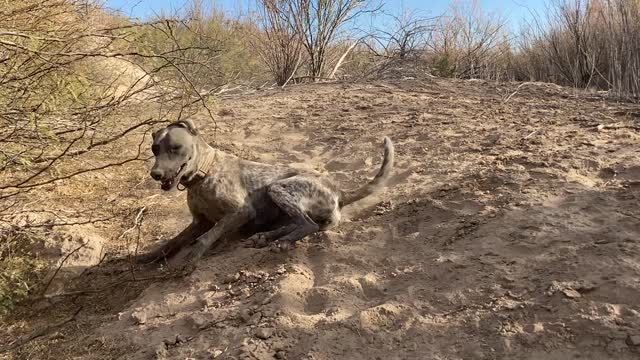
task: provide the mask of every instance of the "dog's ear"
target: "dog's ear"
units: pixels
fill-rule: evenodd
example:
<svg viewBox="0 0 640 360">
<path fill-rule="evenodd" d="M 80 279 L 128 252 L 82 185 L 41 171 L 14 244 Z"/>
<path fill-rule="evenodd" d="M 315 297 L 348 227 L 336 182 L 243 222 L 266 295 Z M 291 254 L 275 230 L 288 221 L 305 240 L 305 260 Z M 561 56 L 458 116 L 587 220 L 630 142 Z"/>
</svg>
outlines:
<svg viewBox="0 0 640 360">
<path fill-rule="evenodd" d="M 152 135 L 152 140 L 156 140 L 155 139 L 157 135 L 158 131 L 156 130 L 157 131 L 153 131 L 151 135 Z"/>
<path fill-rule="evenodd" d="M 174 123 L 171 125 L 182 127 L 186 129 L 193 135 L 198 135 L 198 129 L 197 129 L 195 124 L 192 120 L 188 119 L 184 120 L 181 120 Z"/>
</svg>

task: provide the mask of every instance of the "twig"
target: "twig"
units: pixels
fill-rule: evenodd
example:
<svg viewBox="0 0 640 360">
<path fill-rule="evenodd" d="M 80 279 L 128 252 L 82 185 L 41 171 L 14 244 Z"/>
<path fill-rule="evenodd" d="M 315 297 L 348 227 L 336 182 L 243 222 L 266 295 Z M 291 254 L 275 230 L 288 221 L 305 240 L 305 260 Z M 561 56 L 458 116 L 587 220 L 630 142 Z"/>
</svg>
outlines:
<svg viewBox="0 0 640 360">
<path fill-rule="evenodd" d="M 56 277 L 58 273 L 61 269 L 70 256 L 74 254 L 81 249 L 85 247 L 85 246 L 89 243 L 85 242 L 67 254 L 60 263 L 53 274 L 52 275 L 43 289 L 42 288 L 41 294 L 45 294 L 46 292 L 49 288 L 51 284 Z"/>
<path fill-rule="evenodd" d="M 525 85 L 530 83 L 526 82 L 519 85 L 514 92 L 509 95 L 503 102 L 503 104 L 506 104 L 513 96 L 517 94 L 517 92 Z"/>
<path fill-rule="evenodd" d="M 348 54 L 359 44 L 360 40 L 357 40 L 348 48 L 340 58 L 336 64 L 333 70 L 329 76 L 329 78 L 334 79 L 335 79 L 335 75 L 337 71 L 340 67 Z"/>
<path fill-rule="evenodd" d="M 146 206 L 142 206 L 138 212 L 134 220 L 134 225 L 130 228 L 124 231 L 118 238 L 118 239 L 122 239 L 126 234 L 134 230 L 140 226 L 142 221 L 143 214 L 146 209 Z"/>
<path fill-rule="evenodd" d="M 0 352 L 4 352 L 6 351 L 15 349 L 24 345 L 33 340 L 46 335 L 72 321 L 74 321 L 82 309 L 81 305 L 74 313 L 73 315 L 57 323 L 40 328 L 27 335 L 19 337 L 4 347 L 0 348 Z"/>
<path fill-rule="evenodd" d="M 298 59 L 294 68 L 290 76 L 289 77 L 281 87 L 283 90 L 288 83 L 289 83 L 296 73 L 301 62 L 302 58 L 302 51 L 300 51 L 299 54 Z"/>
<path fill-rule="evenodd" d="M 533 131 L 523 138 L 525 140 L 531 137 L 540 131 L 542 129 L 537 129 Z"/>
</svg>

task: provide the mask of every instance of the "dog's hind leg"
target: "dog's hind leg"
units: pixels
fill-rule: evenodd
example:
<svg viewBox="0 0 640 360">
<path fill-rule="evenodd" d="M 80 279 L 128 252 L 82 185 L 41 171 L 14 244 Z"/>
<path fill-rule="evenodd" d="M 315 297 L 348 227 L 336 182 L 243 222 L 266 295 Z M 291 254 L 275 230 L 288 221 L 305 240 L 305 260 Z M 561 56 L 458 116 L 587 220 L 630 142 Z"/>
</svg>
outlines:
<svg viewBox="0 0 640 360">
<path fill-rule="evenodd" d="M 283 181 L 277 182 L 269 186 L 268 193 L 276 205 L 286 213 L 291 219 L 294 225 L 290 227 L 286 227 L 279 233 L 284 234 L 275 240 L 274 246 L 283 249 L 287 249 L 297 241 L 308 235 L 318 231 L 321 227 L 307 214 L 307 210 L 303 205 L 303 201 L 314 201 L 308 198 L 310 193 L 313 188 L 313 184 L 305 179 L 297 179 L 291 178 Z M 284 233 L 285 230 L 291 230 L 287 233 Z"/>
<path fill-rule="evenodd" d="M 152 263 L 170 256 L 177 252 L 180 248 L 184 247 L 192 242 L 212 228 L 213 224 L 205 219 L 199 220 L 195 220 L 174 238 L 159 246 L 155 249 L 147 253 L 138 255 L 135 257 L 135 261 L 139 263 Z"/>
</svg>

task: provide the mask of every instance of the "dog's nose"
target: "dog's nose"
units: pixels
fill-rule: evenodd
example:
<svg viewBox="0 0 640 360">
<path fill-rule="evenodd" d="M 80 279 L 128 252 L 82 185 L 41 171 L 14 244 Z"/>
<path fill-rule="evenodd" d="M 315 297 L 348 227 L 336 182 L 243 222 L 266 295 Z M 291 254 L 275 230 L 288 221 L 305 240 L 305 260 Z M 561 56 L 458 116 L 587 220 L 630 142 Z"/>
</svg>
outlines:
<svg viewBox="0 0 640 360">
<path fill-rule="evenodd" d="M 153 179 L 157 181 L 160 181 L 162 178 L 162 172 L 158 169 L 155 168 L 151 170 L 150 174 Z"/>
</svg>

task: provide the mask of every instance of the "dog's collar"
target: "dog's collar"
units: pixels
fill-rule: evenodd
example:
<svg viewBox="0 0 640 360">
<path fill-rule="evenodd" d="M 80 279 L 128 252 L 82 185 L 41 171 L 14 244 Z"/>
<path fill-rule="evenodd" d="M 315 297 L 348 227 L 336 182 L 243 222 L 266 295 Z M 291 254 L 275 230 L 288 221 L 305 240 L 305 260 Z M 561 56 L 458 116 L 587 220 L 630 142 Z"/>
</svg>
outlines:
<svg viewBox="0 0 640 360">
<path fill-rule="evenodd" d="M 205 178 L 211 170 L 217 156 L 217 152 L 215 150 L 207 151 L 199 157 L 198 167 L 194 174 L 187 180 L 182 183 L 183 188 L 181 190 L 180 185 L 182 184 L 178 184 L 178 190 L 182 191 L 192 184 L 197 180 Z"/>
<path fill-rule="evenodd" d="M 209 172 L 210 171 L 213 164 L 215 162 L 216 154 L 215 150 L 213 151 L 206 151 L 206 155 L 205 153 L 201 158 L 198 165 L 198 174 L 204 176 L 206 176 Z"/>
</svg>

